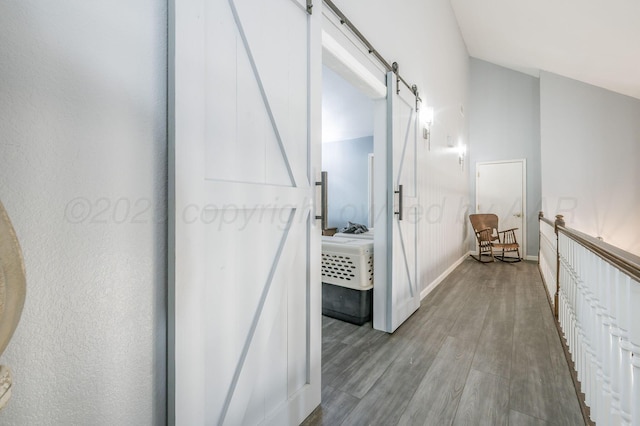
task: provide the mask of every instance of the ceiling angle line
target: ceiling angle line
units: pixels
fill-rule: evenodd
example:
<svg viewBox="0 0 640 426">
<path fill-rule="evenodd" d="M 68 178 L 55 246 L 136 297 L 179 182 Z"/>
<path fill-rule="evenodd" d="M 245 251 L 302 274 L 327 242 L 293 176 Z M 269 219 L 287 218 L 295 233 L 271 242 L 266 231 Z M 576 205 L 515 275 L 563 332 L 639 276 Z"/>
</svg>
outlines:
<svg viewBox="0 0 640 426">
<path fill-rule="evenodd" d="M 397 63 L 389 64 L 384 58 L 372 45 L 357 28 L 331 0 L 323 0 L 324 2 L 340 20 L 341 24 L 346 25 L 351 31 L 365 46 L 370 54 L 373 54 L 380 63 L 385 67 L 387 71 L 393 71 L 396 75 L 399 81 L 401 81 L 416 97 L 418 96 L 417 87 L 416 85 L 411 85 L 404 80 L 399 73 Z"/>
</svg>

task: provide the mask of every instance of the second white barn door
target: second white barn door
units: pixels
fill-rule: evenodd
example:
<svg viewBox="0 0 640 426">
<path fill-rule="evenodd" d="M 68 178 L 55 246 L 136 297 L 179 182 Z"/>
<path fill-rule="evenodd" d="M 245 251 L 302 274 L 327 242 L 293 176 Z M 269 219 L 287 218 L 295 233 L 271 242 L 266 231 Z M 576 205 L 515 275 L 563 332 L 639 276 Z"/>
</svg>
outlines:
<svg viewBox="0 0 640 426">
<path fill-rule="evenodd" d="M 516 236 L 521 248 L 521 256 L 525 256 L 526 243 L 525 239 L 525 163 L 523 159 L 511 161 L 478 163 L 476 173 L 476 213 L 493 213 L 498 216 L 500 230 L 518 228 Z"/>
<path fill-rule="evenodd" d="M 378 194 L 384 193 L 383 197 L 376 198 L 386 201 L 376 227 L 377 248 L 386 245 L 385 256 L 375 256 L 376 278 L 375 286 L 382 284 L 386 291 L 386 315 L 374 312 L 374 327 L 392 333 L 414 312 L 418 309 L 420 302 L 418 264 L 417 252 L 419 215 L 417 176 L 417 156 L 418 126 L 415 95 L 403 85 L 398 86 L 395 74 L 390 72 L 387 76 L 387 138 L 384 149 L 376 149 L 376 167 L 377 173 L 384 174 L 384 185 L 380 185 Z"/>
</svg>

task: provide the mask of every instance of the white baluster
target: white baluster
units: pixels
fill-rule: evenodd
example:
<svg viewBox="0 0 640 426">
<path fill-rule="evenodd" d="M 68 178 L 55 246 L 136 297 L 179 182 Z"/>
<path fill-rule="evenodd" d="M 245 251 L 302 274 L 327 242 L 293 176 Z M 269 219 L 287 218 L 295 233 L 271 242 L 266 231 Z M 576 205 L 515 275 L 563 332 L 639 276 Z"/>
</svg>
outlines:
<svg viewBox="0 0 640 426">
<path fill-rule="evenodd" d="M 612 424 L 615 425 L 621 424 L 620 389 L 620 365 L 621 361 L 620 338 L 620 329 L 618 325 L 618 294 L 620 291 L 620 283 L 612 280 L 608 281 L 608 270 L 604 270 L 603 279 L 603 283 L 610 288 L 608 303 L 610 316 L 610 335 L 611 333 L 609 352 L 610 350 L 611 370 L 612 413 Z"/>
<path fill-rule="evenodd" d="M 603 422 L 604 418 L 603 379 L 600 334 L 601 322 L 601 312 L 599 308 L 599 302 L 596 276 L 594 272 L 594 266 L 597 266 L 597 260 L 588 250 L 583 250 L 586 261 L 584 267 L 585 281 L 587 286 L 589 305 L 588 319 L 589 325 L 589 351 L 591 361 L 588 366 L 590 379 L 593 404 L 593 416 L 597 422 Z"/>
<path fill-rule="evenodd" d="M 631 425 L 636 426 L 640 426 L 640 346 L 633 345 L 632 349 L 633 353 L 632 360 L 632 382 L 633 384 L 631 398 L 631 405 L 632 409 L 631 418 Z"/>
<path fill-rule="evenodd" d="M 560 284 L 560 296 L 563 301 L 561 305 L 563 311 L 561 319 L 561 327 L 564 333 L 568 348 L 571 353 L 571 341 L 572 335 L 569 322 L 569 315 L 568 296 L 569 298 L 571 284 L 568 277 L 566 267 L 566 248 L 564 242 L 564 235 L 559 235 L 558 248 L 559 246 L 560 264 L 559 266 L 560 270 L 559 278 Z"/>
<path fill-rule="evenodd" d="M 571 359 L 575 361 L 573 341 L 575 328 L 573 322 L 573 301 L 574 289 L 572 277 L 569 273 L 567 262 L 568 262 L 568 249 L 565 236 L 561 235 L 562 241 L 562 276 L 561 283 L 565 283 L 565 298 L 566 296 L 565 305 L 565 323 L 567 338 L 567 343 L 571 355 Z"/>
<path fill-rule="evenodd" d="M 619 343 L 620 351 L 620 384 L 621 424 L 626 425 L 631 425 L 631 385 L 632 375 L 631 356 L 632 346 L 629 340 L 630 318 L 629 300 L 630 298 L 630 280 L 623 278 L 619 272 L 615 270 L 615 278 L 619 285 L 618 299 L 617 303 L 619 316 L 618 317 L 620 333 L 620 339 Z"/>
<path fill-rule="evenodd" d="M 589 258 L 590 266 L 588 272 L 591 285 L 593 315 L 592 322 L 593 329 L 592 340 L 592 348 L 594 352 L 594 362 L 592 368 L 595 373 L 595 381 L 594 392 L 597 408 L 597 418 L 600 423 L 604 422 L 607 410 L 604 394 L 604 383 L 603 366 L 601 328 L 602 330 L 602 310 L 600 306 L 601 300 L 599 296 L 599 284 L 597 281 L 597 276 L 596 269 L 599 263 L 593 254 L 589 253 Z"/>
<path fill-rule="evenodd" d="M 576 277 L 580 295 L 579 304 L 578 320 L 579 340 L 579 354 L 580 364 L 579 368 L 580 374 L 580 379 L 585 396 L 586 404 L 592 408 L 591 412 L 593 417 L 596 409 L 593 398 L 593 394 L 591 391 L 591 377 L 589 369 L 589 365 L 591 361 L 591 353 L 589 349 L 589 318 L 590 300 L 587 287 L 581 275 L 584 263 L 583 260 L 583 251 L 580 246 L 574 243 L 576 251 Z"/>
<path fill-rule="evenodd" d="M 574 271 L 571 271 L 572 279 L 574 283 L 575 290 L 574 311 L 574 344 L 576 369 L 578 380 L 584 383 L 584 376 L 582 368 L 583 362 L 583 350 L 582 341 L 583 333 L 581 321 L 582 321 L 583 303 L 583 296 L 582 287 L 579 279 L 574 272 L 577 265 L 577 258 L 573 255 L 569 266 L 573 266 Z M 572 250 L 572 254 L 575 254 L 575 246 L 571 245 Z"/>
<path fill-rule="evenodd" d="M 640 308 L 640 283 L 623 274 L 624 280 L 627 284 L 629 288 L 629 296 L 628 303 L 630 318 L 629 338 L 632 355 L 631 362 L 632 367 L 631 376 L 632 386 L 630 398 L 631 410 L 631 424 L 634 426 L 640 426 Z"/>
<path fill-rule="evenodd" d="M 561 284 L 559 294 L 559 311 L 560 309 L 559 318 L 560 324 L 565 336 L 567 341 L 567 345 L 569 345 L 570 334 L 567 327 L 568 316 L 567 301 L 567 292 L 570 285 L 567 279 L 566 274 L 566 270 L 563 264 L 564 260 L 561 260 L 559 267 L 560 269 L 559 280 Z"/>
<path fill-rule="evenodd" d="M 576 367 L 576 372 L 578 375 L 582 374 L 580 367 L 580 362 L 582 358 L 580 350 L 580 320 L 579 316 L 580 310 L 580 299 L 581 297 L 579 284 L 575 276 L 570 270 L 571 281 L 573 285 L 573 297 L 571 301 L 571 332 L 573 335 L 573 355 L 575 359 Z"/>
<path fill-rule="evenodd" d="M 602 380 L 598 389 L 599 395 L 599 402 L 600 408 L 598 414 L 599 424 L 611 424 L 611 402 L 610 367 L 608 342 L 610 337 L 609 328 L 610 324 L 606 301 L 608 297 L 607 293 L 609 287 L 601 278 L 601 271 L 607 268 L 607 265 L 595 255 L 592 255 L 593 265 L 593 275 L 596 279 L 597 289 L 596 288 L 598 303 L 597 308 L 598 328 L 597 332 L 599 333 L 597 350 L 598 356 L 598 373 Z"/>
<path fill-rule="evenodd" d="M 579 309 L 578 316 L 580 346 L 579 344 L 580 361 L 580 365 L 579 369 L 581 378 L 582 388 L 586 398 L 587 405 L 593 408 L 592 394 L 590 391 L 590 380 L 588 368 L 588 364 L 590 360 L 588 348 L 588 327 L 589 325 L 587 320 L 589 307 L 588 291 L 582 275 L 582 271 L 583 263 L 581 246 L 573 243 L 576 253 L 575 264 L 576 276 L 580 297 L 578 305 Z M 595 409 L 592 409 L 592 416 Z"/>
<path fill-rule="evenodd" d="M 585 307 L 584 315 L 585 333 L 585 350 L 586 356 L 585 371 L 587 379 L 587 392 L 589 393 L 591 402 L 591 417 L 598 420 L 600 417 L 601 402 L 599 396 L 598 371 L 597 347 L 596 332 L 596 321 L 597 309 L 596 311 L 597 300 L 593 291 L 593 282 L 590 273 L 589 263 L 590 259 L 589 252 L 582 247 L 580 247 L 581 256 L 582 260 L 581 265 L 581 272 L 583 280 Z"/>
<path fill-rule="evenodd" d="M 571 334 L 569 328 L 568 292 L 570 287 L 570 283 L 567 276 L 565 267 L 563 262 L 560 265 L 560 274 L 559 279 L 561 284 L 560 287 L 560 307 L 562 311 L 560 320 L 561 322 L 561 326 L 566 338 L 568 347 L 570 344 Z"/>
<path fill-rule="evenodd" d="M 596 348 L 597 342 L 595 338 L 596 322 L 596 309 L 597 301 L 592 290 L 592 278 L 589 273 L 589 252 L 580 245 L 580 254 L 581 260 L 580 269 L 581 279 L 583 283 L 584 301 L 583 319 L 584 329 L 584 342 L 585 362 L 584 367 L 586 380 L 585 393 L 588 393 L 591 404 L 591 416 L 594 420 L 599 418 L 600 403 L 598 391 L 598 364 Z"/>
<path fill-rule="evenodd" d="M 604 262 L 594 256 L 594 261 L 598 260 L 598 262 L 594 262 L 594 275 L 597 279 L 599 304 L 601 322 L 600 333 L 600 348 L 603 383 L 602 387 L 603 397 L 603 407 L 601 413 L 603 424 L 614 424 L 613 409 L 613 398 L 611 384 L 611 348 L 611 318 L 609 308 L 610 290 L 616 286 L 614 285 L 609 286 L 604 279 L 604 272 L 608 265 Z"/>
<path fill-rule="evenodd" d="M 572 358 L 575 363 L 576 357 L 576 346 L 577 342 L 576 331 L 576 308 L 578 296 L 577 295 L 577 286 L 574 277 L 568 268 L 568 263 L 565 266 L 565 271 L 566 279 L 569 284 L 570 292 L 567 305 L 568 313 L 568 327 L 570 335 L 570 340 L 569 344 Z"/>
</svg>

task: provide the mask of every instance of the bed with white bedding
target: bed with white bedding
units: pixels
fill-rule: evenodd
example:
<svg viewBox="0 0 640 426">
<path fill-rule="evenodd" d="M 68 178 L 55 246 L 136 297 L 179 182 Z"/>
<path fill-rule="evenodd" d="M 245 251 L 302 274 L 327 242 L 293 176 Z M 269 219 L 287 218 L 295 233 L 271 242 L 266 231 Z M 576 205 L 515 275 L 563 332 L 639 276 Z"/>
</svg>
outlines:
<svg viewBox="0 0 640 426">
<path fill-rule="evenodd" d="M 373 240 L 373 228 L 369 228 L 369 231 L 362 233 L 358 234 L 350 233 L 344 233 L 338 232 L 333 235 L 335 237 L 345 238 L 358 239 L 368 239 Z"/>
</svg>

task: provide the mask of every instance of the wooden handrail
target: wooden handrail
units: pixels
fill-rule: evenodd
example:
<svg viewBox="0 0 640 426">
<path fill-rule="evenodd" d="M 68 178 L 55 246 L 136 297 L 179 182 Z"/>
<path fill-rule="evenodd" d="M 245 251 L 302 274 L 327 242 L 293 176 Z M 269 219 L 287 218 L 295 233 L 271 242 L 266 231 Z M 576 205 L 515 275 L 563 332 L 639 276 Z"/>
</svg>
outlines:
<svg viewBox="0 0 640 426">
<path fill-rule="evenodd" d="M 558 231 L 562 233 L 584 247 L 591 251 L 629 276 L 640 283 L 640 257 L 586 234 L 571 228 L 564 226 L 558 226 Z"/>
<path fill-rule="evenodd" d="M 562 216 L 556 216 L 555 222 L 545 217 L 543 212 L 539 212 L 538 219 L 555 228 L 556 233 L 561 232 L 584 247 L 593 252 L 606 261 L 619 269 L 640 283 L 640 257 L 598 239 L 587 234 L 565 226 L 564 221 Z"/>
<path fill-rule="evenodd" d="M 555 226 L 555 224 L 551 219 L 547 219 L 541 211 L 539 214 L 538 212 L 538 219 L 543 222 L 550 226 Z"/>
<path fill-rule="evenodd" d="M 545 217 L 541 216 L 539 216 L 540 221 L 544 222 L 551 226 L 552 227 L 554 227 L 554 221 L 551 220 Z"/>
</svg>

